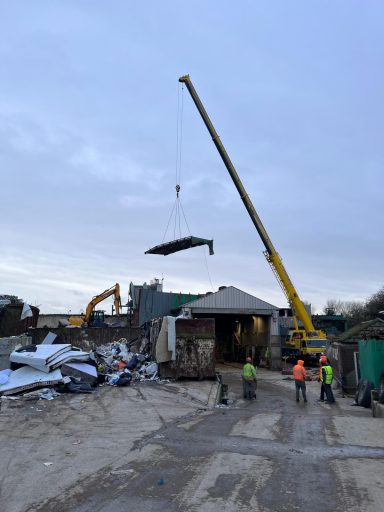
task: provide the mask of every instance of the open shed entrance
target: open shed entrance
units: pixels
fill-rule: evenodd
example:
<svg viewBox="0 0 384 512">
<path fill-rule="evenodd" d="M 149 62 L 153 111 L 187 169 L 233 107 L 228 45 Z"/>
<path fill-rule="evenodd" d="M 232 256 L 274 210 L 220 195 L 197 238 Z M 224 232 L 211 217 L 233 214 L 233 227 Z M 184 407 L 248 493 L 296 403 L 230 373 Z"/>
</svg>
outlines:
<svg viewBox="0 0 384 512">
<path fill-rule="evenodd" d="M 265 358 L 265 353 L 269 344 L 270 332 L 270 315 L 233 314 L 207 313 L 195 313 L 194 318 L 215 318 L 215 335 L 216 339 L 215 354 L 217 362 L 234 362 L 243 363 L 246 356 L 251 356 L 256 364 L 260 365 L 260 360 Z"/>
</svg>

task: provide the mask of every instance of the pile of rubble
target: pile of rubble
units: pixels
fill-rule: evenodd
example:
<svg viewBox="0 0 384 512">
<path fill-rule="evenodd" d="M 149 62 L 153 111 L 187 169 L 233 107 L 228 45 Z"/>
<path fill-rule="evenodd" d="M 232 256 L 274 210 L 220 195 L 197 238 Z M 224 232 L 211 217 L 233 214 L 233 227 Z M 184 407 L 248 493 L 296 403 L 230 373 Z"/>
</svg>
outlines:
<svg viewBox="0 0 384 512">
<path fill-rule="evenodd" d="M 157 363 L 151 359 L 151 355 L 131 351 L 126 339 L 122 338 L 117 342 L 102 346 L 90 352 L 85 352 L 75 348 L 68 344 L 52 344 L 56 336 L 50 333 L 41 345 L 32 344 L 16 348 L 9 356 L 10 368 L 0 371 L 0 396 L 5 397 L 12 395 L 30 394 L 33 389 L 42 398 L 53 399 L 61 393 L 93 393 L 98 385 L 124 386 L 129 385 L 133 381 L 159 380 Z"/>
<path fill-rule="evenodd" d="M 158 366 L 156 362 L 152 360 L 151 356 L 147 354 L 132 352 L 129 347 L 125 338 L 121 338 L 118 342 L 99 347 L 94 351 L 93 356 L 97 364 L 98 373 L 104 380 L 107 384 L 119 386 L 123 386 L 129 384 L 133 379 L 138 381 L 151 380 L 158 380 Z"/>
</svg>

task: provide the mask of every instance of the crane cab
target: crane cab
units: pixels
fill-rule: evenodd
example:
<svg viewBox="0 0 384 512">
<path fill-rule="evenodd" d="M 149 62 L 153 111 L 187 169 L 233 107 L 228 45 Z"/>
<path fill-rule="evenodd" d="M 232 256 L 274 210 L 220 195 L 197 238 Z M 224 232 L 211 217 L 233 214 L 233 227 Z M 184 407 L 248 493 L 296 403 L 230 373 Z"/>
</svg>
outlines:
<svg viewBox="0 0 384 512">
<path fill-rule="evenodd" d="M 283 354 L 292 357 L 299 357 L 303 356 L 309 359 L 318 359 L 319 355 L 325 352 L 329 345 L 329 342 L 324 334 L 319 331 L 306 331 L 303 329 L 291 329 L 286 337 L 285 344 L 286 345 L 283 349 Z"/>
</svg>

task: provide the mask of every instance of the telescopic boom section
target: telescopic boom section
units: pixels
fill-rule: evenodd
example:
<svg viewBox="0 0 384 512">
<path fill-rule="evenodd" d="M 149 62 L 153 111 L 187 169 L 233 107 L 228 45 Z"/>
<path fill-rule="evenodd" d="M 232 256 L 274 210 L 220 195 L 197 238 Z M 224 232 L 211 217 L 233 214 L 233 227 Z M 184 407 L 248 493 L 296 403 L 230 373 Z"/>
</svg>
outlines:
<svg viewBox="0 0 384 512">
<path fill-rule="evenodd" d="M 317 334 L 310 318 L 292 283 L 279 255 L 276 251 L 260 219 L 233 165 L 207 113 L 190 79 L 189 74 L 179 78 L 179 82 L 185 83 L 188 90 L 207 128 L 218 151 L 225 165 L 254 224 L 263 242 L 266 249 L 265 255 L 275 273 L 282 288 L 294 312 L 303 324 L 305 331 L 309 333 Z"/>
</svg>

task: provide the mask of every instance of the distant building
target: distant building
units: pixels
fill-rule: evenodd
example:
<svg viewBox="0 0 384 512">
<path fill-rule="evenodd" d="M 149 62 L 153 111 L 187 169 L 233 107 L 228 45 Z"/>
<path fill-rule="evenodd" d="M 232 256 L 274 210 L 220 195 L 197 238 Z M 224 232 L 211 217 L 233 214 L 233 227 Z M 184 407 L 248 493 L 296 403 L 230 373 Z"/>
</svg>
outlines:
<svg viewBox="0 0 384 512">
<path fill-rule="evenodd" d="M 0 294 L 0 337 L 16 336 L 26 332 L 29 327 L 36 327 L 39 315 L 39 309 L 36 307 L 30 306 L 33 316 L 21 320 L 21 316 L 23 309 L 24 301 L 15 296 Z"/>
<path fill-rule="evenodd" d="M 329 339 L 332 339 L 338 336 L 347 330 L 347 320 L 341 315 L 325 314 L 327 315 L 312 315 L 311 310 L 311 304 L 304 304 L 308 314 L 312 320 L 315 329 L 324 331 Z M 290 329 L 294 327 L 292 312 L 292 308 L 279 308 L 279 326 L 282 346 L 284 346 L 286 338 Z M 304 327 L 298 318 L 299 329 Z"/>
<path fill-rule="evenodd" d="M 347 321 L 345 317 L 341 315 L 328 314 L 324 315 L 313 315 L 312 320 L 315 328 L 324 331 L 329 339 L 332 339 L 344 333 L 347 329 Z"/>
<path fill-rule="evenodd" d="M 130 322 L 133 327 L 138 327 L 153 319 L 164 316 L 176 316 L 181 306 L 186 303 L 204 296 L 203 294 L 199 294 L 163 292 L 163 286 L 159 279 L 154 279 L 149 284 L 145 283 L 142 285 L 134 285 L 131 281 L 129 290 L 128 317 Z"/>
</svg>

